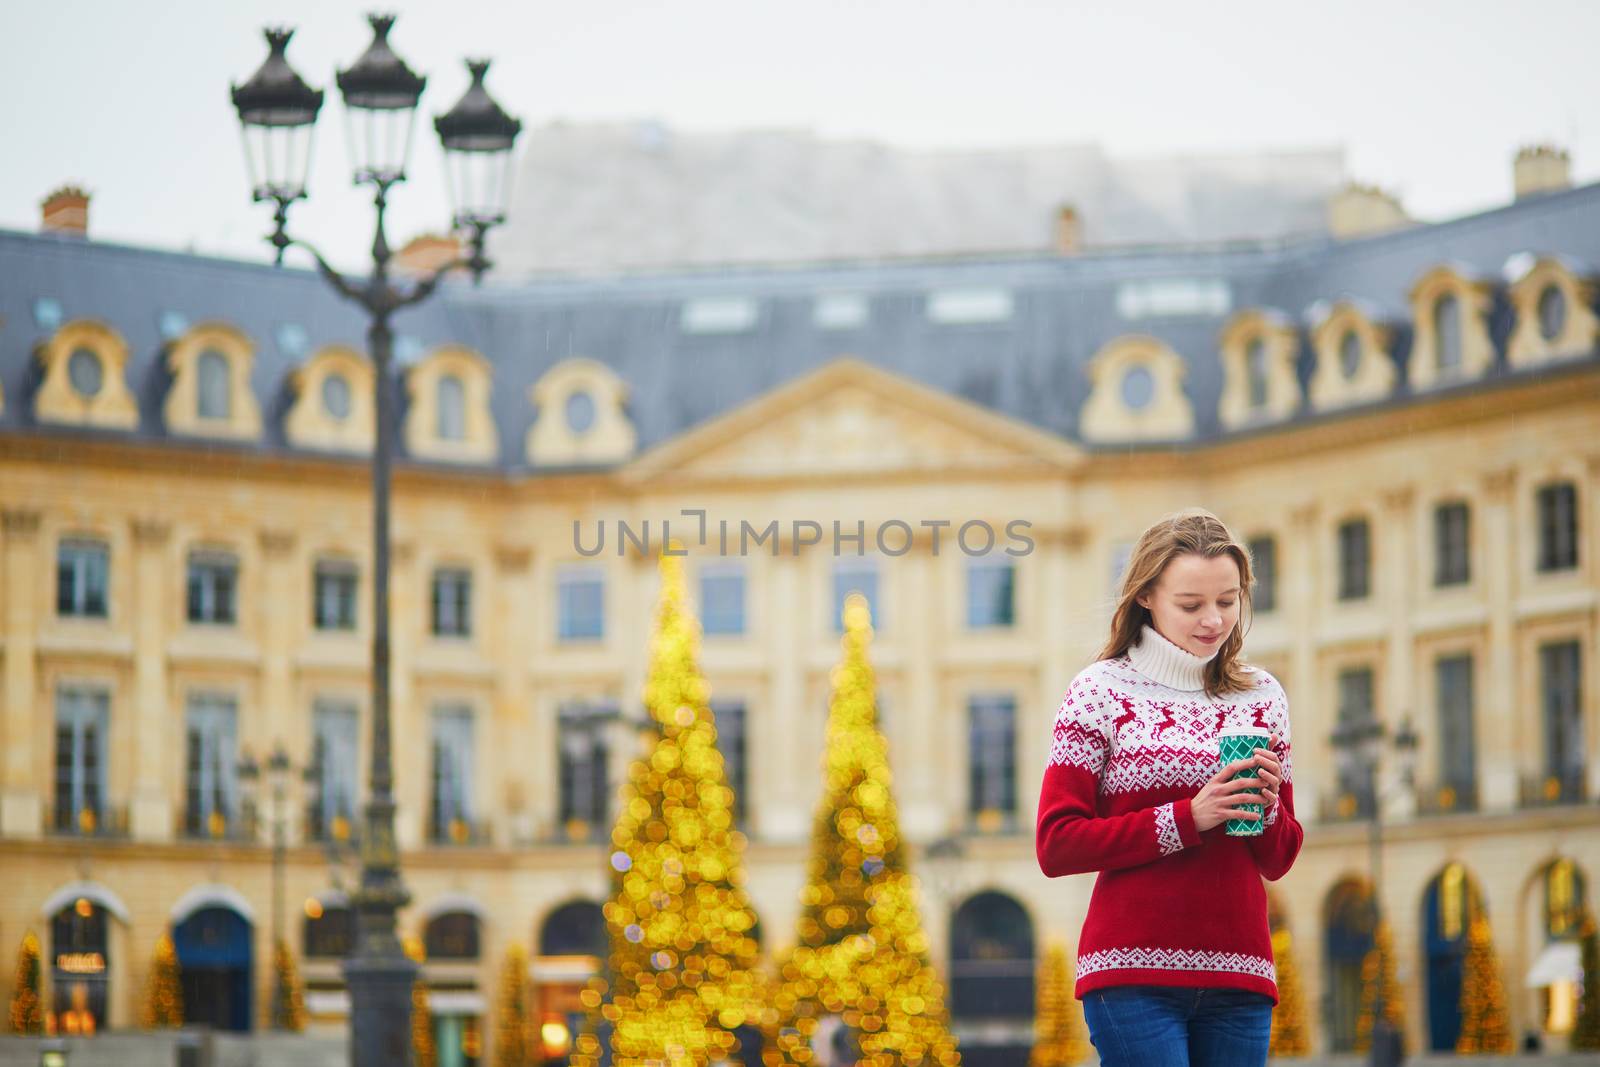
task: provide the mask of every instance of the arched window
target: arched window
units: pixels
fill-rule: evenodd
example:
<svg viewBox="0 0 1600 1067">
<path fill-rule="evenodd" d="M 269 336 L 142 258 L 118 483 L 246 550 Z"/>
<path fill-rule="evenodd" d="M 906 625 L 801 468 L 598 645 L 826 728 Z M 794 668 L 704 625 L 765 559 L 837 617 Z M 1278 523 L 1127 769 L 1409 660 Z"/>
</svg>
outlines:
<svg viewBox="0 0 1600 1067">
<path fill-rule="evenodd" d="M 1454 372 L 1460 369 L 1462 362 L 1462 329 L 1460 304 L 1454 294 L 1446 294 L 1436 300 L 1433 311 L 1433 322 L 1437 368 L 1442 373 Z"/>
<path fill-rule="evenodd" d="M 212 906 L 195 911 L 174 929 L 174 943 L 180 969 L 185 1023 L 202 1023 L 218 1029 L 242 1032 L 252 1030 L 252 929 L 250 921 L 230 907 Z"/>
<path fill-rule="evenodd" d="M 1564 293 L 1559 285 L 1552 283 L 1545 286 L 1540 294 L 1537 307 L 1537 312 L 1540 334 L 1545 341 L 1554 341 L 1561 333 L 1566 323 L 1566 302 Z"/>
<path fill-rule="evenodd" d="M 1353 379 L 1359 368 L 1362 356 L 1360 337 L 1354 329 L 1348 329 L 1341 338 L 1339 352 L 1340 366 L 1345 379 Z"/>
<path fill-rule="evenodd" d="M 609 952 L 608 934 L 601 905 L 587 900 L 576 900 L 558 907 L 548 915 L 541 927 L 539 939 L 540 954 L 546 956 L 593 956 L 603 960 Z"/>
<path fill-rule="evenodd" d="M 445 375 L 439 378 L 436 389 L 436 434 L 440 440 L 457 441 L 465 440 L 465 393 L 463 381 L 455 375 Z"/>
<path fill-rule="evenodd" d="M 1250 341 L 1246 350 L 1246 368 L 1248 388 L 1248 406 L 1253 409 L 1260 408 L 1266 404 L 1268 393 L 1267 349 L 1265 340 L 1258 336 Z"/>
<path fill-rule="evenodd" d="M 1461 863 L 1450 863 L 1430 884 L 1424 899 L 1423 936 L 1427 974 L 1427 1013 L 1430 1048 L 1437 1051 L 1455 1051 L 1462 1024 L 1461 1002 L 1468 934 L 1471 922 L 1483 912 L 1481 897 L 1475 884 Z"/>
<path fill-rule="evenodd" d="M 437 916 L 427 923 L 424 938 L 425 950 L 428 960 L 476 960 L 480 954 L 479 920 L 473 913 L 462 911 L 451 911 Z"/>
<path fill-rule="evenodd" d="M 1325 945 L 1325 1023 L 1332 1052 L 1347 1052 L 1356 1050 L 1358 1024 L 1363 994 L 1362 972 L 1363 962 L 1375 943 L 1376 913 L 1371 895 L 1366 885 L 1354 879 L 1346 879 L 1333 888 L 1326 899 L 1324 910 Z"/>
<path fill-rule="evenodd" d="M 67 1034 L 91 1034 L 103 1029 L 107 1021 L 109 961 L 109 913 L 100 905 L 86 898 L 79 898 L 53 916 L 50 962 L 53 993 L 53 1008 L 60 1031 Z"/>
<path fill-rule="evenodd" d="M 1010 896 L 989 890 L 975 895 L 962 904 L 953 917 L 951 937 L 952 1014 L 961 1018 L 1031 1018 L 1034 1011 L 1034 943 L 1032 922 L 1023 906 Z"/>
<path fill-rule="evenodd" d="M 207 349 L 200 354 L 197 361 L 197 374 L 198 388 L 197 411 L 199 417 L 211 419 L 226 419 L 230 417 L 231 405 L 230 367 L 227 358 L 217 351 Z"/>
</svg>

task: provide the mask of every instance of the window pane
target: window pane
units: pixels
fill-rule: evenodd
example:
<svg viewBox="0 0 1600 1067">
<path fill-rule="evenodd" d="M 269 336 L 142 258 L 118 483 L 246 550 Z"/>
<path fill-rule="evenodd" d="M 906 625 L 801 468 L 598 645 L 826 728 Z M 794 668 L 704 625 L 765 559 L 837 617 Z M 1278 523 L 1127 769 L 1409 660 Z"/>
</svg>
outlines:
<svg viewBox="0 0 1600 1067">
<path fill-rule="evenodd" d="M 432 835 L 435 840 L 450 840 L 452 835 L 469 828 L 471 820 L 470 785 L 473 780 L 472 768 L 473 726 L 471 709 L 459 706 L 435 709 L 432 723 L 433 780 Z"/>
<path fill-rule="evenodd" d="M 1553 341 L 1560 335 L 1565 325 L 1566 317 L 1566 303 L 1564 295 L 1560 287 L 1553 283 L 1546 286 L 1541 292 L 1538 303 L 1537 315 L 1541 337 L 1547 341 Z"/>
<path fill-rule="evenodd" d="M 439 379 L 437 387 L 437 436 L 443 440 L 463 440 L 465 436 L 465 403 L 464 386 L 460 378 L 447 374 Z"/>
<path fill-rule="evenodd" d="M 1438 366 L 1441 371 L 1453 371 L 1460 367 L 1462 359 L 1462 334 L 1461 311 L 1459 303 L 1454 295 L 1446 295 L 1439 298 L 1434 305 L 1434 325 Z"/>
<path fill-rule="evenodd" d="M 355 822 L 358 763 L 358 711 L 354 704 L 344 701 L 318 700 L 313 709 L 313 764 L 319 777 L 313 784 L 309 819 L 311 831 L 318 838 L 345 839 Z"/>
<path fill-rule="evenodd" d="M 57 609 L 59 615 L 77 617 L 105 617 L 107 613 L 107 595 L 109 560 L 107 547 L 102 543 L 90 541 L 63 541 L 58 550 L 57 591 Z"/>
<path fill-rule="evenodd" d="M 1251 540 L 1247 545 L 1251 557 L 1255 587 L 1252 593 L 1252 609 L 1257 612 L 1270 612 L 1276 610 L 1276 573 L 1275 542 L 1270 536 Z"/>
<path fill-rule="evenodd" d="M 227 358 L 215 351 L 207 350 L 200 354 L 197 363 L 198 391 L 198 413 L 201 418 L 224 419 L 229 417 L 231 408 L 230 369 Z"/>
<path fill-rule="evenodd" d="M 745 583 L 743 572 L 734 571 L 709 570 L 702 573 L 700 582 L 701 594 L 702 628 L 705 634 L 742 634 L 745 629 L 744 609 Z"/>
<path fill-rule="evenodd" d="M 1008 695 L 987 695 L 972 697 L 969 704 L 969 810 L 981 829 L 996 830 L 1002 827 L 1004 818 L 1015 814 L 1016 804 L 1014 736 L 1015 700 Z M 994 825 L 984 826 L 985 820 L 994 820 Z"/>
<path fill-rule="evenodd" d="M 846 598 L 852 592 L 859 592 L 866 597 L 871 616 L 871 624 L 875 632 L 883 627 L 882 608 L 878 594 L 878 577 L 876 567 L 870 563 L 853 562 L 848 564 L 836 564 L 833 577 L 833 598 L 832 627 L 835 633 L 843 633 L 843 609 Z"/>
<path fill-rule="evenodd" d="M 1435 585 L 1463 584 L 1470 580 L 1470 513 L 1465 503 L 1456 502 L 1439 506 L 1435 512 Z"/>
<path fill-rule="evenodd" d="M 723 757 L 727 783 L 733 793 L 732 814 L 736 825 L 743 825 L 747 814 L 746 797 L 747 783 L 746 710 L 743 702 L 727 701 L 713 701 L 712 708 L 717 735 L 717 746 Z"/>
<path fill-rule="evenodd" d="M 1570 483 L 1561 483 L 1543 487 L 1538 491 L 1537 504 L 1539 515 L 1539 570 L 1546 571 L 1576 568 L 1578 561 L 1577 548 L 1578 542 L 1576 488 Z"/>
<path fill-rule="evenodd" d="M 967 566 L 968 588 L 968 625 L 973 628 L 994 627 L 1008 627 L 1014 625 L 1014 601 L 1015 567 L 1008 561 L 980 561 L 971 563 Z"/>
<path fill-rule="evenodd" d="M 1452 788 L 1460 799 L 1470 799 L 1475 790 L 1476 772 L 1474 727 L 1473 660 L 1470 655 L 1459 655 L 1439 659 L 1436 663 L 1439 723 L 1439 783 Z"/>
<path fill-rule="evenodd" d="M 591 571 L 569 570 L 558 575 L 558 636 L 563 639 L 594 639 L 603 637 L 604 628 L 603 605 L 604 584 L 601 573 Z"/>
<path fill-rule="evenodd" d="M 433 633 L 442 636 L 469 636 L 471 629 L 471 572 L 459 569 L 440 569 L 435 572 L 433 581 L 432 604 Z"/>
<path fill-rule="evenodd" d="M 186 715 L 187 740 L 186 783 L 187 809 L 185 822 L 187 832 L 196 836 L 221 836 L 233 826 L 236 806 L 236 705 L 233 698 L 224 694 L 204 693 L 190 695 Z"/>
<path fill-rule="evenodd" d="M 1564 796 L 1571 788 L 1573 796 L 1581 794 L 1585 754 L 1582 724 L 1580 660 L 1581 650 L 1577 640 L 1541 645 L 1541 680 L 1544 717 L 1545 776 L 1560 780 Z"/>
<path fill-rule="evenodd" d="M 1340 553 L 1340 599 L 1355 599 L 1367 596 L 1369 592 L 1370 546 L 1368 523 L 1364 520 L 1354 520 L 1341 525 L 1339 531 Z"/>
<path fill-rule="evenodd" d="M 1248 386 L 1248 403 L 1251 408 L 1258 408 L 1265 405 L 1268 393 L 1268 375 L 1266 343 L 1261 337 L 1250 340 L 1246 355 Z"/>
</svg>

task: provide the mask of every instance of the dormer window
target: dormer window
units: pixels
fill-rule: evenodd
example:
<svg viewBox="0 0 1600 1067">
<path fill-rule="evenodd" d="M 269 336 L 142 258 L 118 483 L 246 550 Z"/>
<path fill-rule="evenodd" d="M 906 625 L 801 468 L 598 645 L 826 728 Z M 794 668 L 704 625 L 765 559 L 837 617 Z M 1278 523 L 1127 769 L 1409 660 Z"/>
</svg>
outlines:
<svg viewBox="0 0 1600 1067">
<path fill-rule="evenodd" d="M 331 373 L 324 378 L 321 391 L 324 410 L 329 417 L 337 421 L 343 421 L 349 417 L 351 410 L 351 391 L 348 379 L 338 373 Z"/>
<path fill-rule="evenodd" d="M 205 350 L 199 356 L 197 362 L 198 391 L 197 410 L 199 417 L 209 419 L 228 419 L 230 411 L 230 389 L 228 361 L 223 355 L 213 350 Z"/>
<path fill-rule="evenodd" d="M 1441 374 L 1458 373 L 1462 364 L 1462 339 L 1460 305 L 1453 293 L 1441 297 L 1435 302 L 1433 314 L 1438 369 Z"/>
<path fill-rule="evenodd" d="M 85 398 L 92 398 L 99 394 L 103 383 L 103 367 L 99 356 L 92 350 L 85 348 L 78 348 L 71 353 L 68 362 L 68 377 L 75 391 Z"/>
<path fill-rule="evenodd" d="M 437 383 L 437 422 L 436 433 L 440 440 L 459 441 L 465 438 L 465 390 L 461 379 L 453 375 L 443 375 Z"/>
<path fill-rule="evenodd" d="M 1537 311 L 1540 334 L 1545 341 L 1553 341 L 1561 335 L 1566 321 L 1566 306 L 1565 295 L 1559 286 L 1553 283 L 1545 286 L 1540 294 Z"/>
<path fill-rule="evenodd" d="M 1155 395 L 1155 380 L 1149 368 L 1140 364 L 1129 367 L 1123 376 L 1121 390 L 1123 399 L 1128 408 L 1136 410 L 1144 408 L 1150 404 Z"/>
<path fill-rule="evenodd" d="M 586 391 L 576 390 L 567 397 L 565 408 L 565 415 L 568 426 L 574 434 L 584 434 L 594 425 L 596 414 L 594 398 Z"/>
<path fill-rule="evenodd" d="M 1339 361 L 1341 372 L 1347 381 L 1355 378 L 1360 368 L 1362 356 L 1362 348 L 1360 336 L 1355 329 L 1347 329 L 1341 338 L 1339 350 Z"/>
<path fill-rule="evenodd" d="M 1268 374 L 1266 342 L 1257 336 L 1248 343 L 1246 354 L 1246 364 L 1248 387 L 1248 404 L 1253 409 L 1258 409 L 1265 405 L 1268 394 Z"/>
</svg>

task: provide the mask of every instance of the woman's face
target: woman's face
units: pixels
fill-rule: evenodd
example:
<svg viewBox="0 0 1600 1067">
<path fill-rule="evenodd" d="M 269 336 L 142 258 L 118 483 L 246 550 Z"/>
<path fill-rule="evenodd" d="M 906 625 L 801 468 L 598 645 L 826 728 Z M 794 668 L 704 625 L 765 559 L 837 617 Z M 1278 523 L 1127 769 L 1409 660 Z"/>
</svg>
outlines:
<svg viewBox="0 0 1600 1067">
<path fill-rule="evenodd" d="M 1135 599 L 1150 611 L 1154 628 L 1169 641 L 1194 655 L 1207 657 L 1215 653 L 1237 624 L 1240 612 L 1240 576 L 1237 562 L 1228 554 L 1209 558 L 1194 554 L 1183 554 L 1172 559 L 1161 574 L 1153 590 Z"/>
</svg>

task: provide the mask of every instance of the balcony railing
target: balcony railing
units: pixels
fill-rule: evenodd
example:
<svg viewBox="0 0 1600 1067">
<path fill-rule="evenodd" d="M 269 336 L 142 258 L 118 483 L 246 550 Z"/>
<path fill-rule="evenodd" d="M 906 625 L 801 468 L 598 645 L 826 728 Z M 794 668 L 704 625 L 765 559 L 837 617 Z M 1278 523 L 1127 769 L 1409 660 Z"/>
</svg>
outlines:
<svg viewBox="0 0 1600 1067">
<path fill-rule="evenodd" d="M 129 816 L 126 806 L 101 805 L 97 809 L 88 807 L 76 809 L 61 808 L 45 809 L 45 832 L 52 836 L 111 839 L 128 837 L 129 831 Z"/>
<path fill-rule="evenodd" d="M 356 846 L 359 838 L 359 818 L 355 815 L 336 814 L 325 818 L 320 805 L 314 804 L 307 806 L 303 826 L 303 835 L 306 842 L 338 846 Z"/>
<path fill-rule="evenodd" d="M 233 843 L 253 842 L 257 836 L 254 821 L 248 814 L 229 813 L 214 811 L 205 816 L 190 811 L 185 807 L 180 807 L 178 824 L 182 838 L 192 841 L 225 841 Z"/>
<path fill-rule="evenodd" d="M 1582 804 L 1589 801 L 1589 793 L 1584 775 L 1580 771 L 1572 770 L 1554 774 L 1525 776 L 1520 781 L 1520 805 L 1525 808 L 1534 808 Z"/>
<path fill-rule="evenodd" d="M 1418 788 L 1416 800 L 1418 813 L 1429 815 L 1442 815 L 1476 811 L 1478 807 L 1477 786 L 1472 782 L 1457 782 Z"/>
<path fill-rule="evenodd" d="M 428 830 L 428 844 L 441 847 L 483 847 L 492 844 L 491 824 L 487 819 L 455 819 L 443 824 L 431 821 Z"/>
<path fill-rule="evenodd" d="M 1320 822 L 1331 823 L 1366 821 L 1372 817 L 1374 806 L 1373 794 L 1369 791 L 1344 791 L 1333 795 L 1320 797 L 1318 814 Z"/>
</svg>

